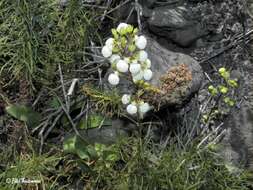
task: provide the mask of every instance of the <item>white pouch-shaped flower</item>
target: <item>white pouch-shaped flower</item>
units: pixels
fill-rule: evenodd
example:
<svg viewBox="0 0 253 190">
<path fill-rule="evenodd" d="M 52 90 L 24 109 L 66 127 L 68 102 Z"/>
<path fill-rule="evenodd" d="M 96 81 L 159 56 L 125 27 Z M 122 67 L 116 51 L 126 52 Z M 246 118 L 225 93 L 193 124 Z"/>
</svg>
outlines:
<svg viewBox="0 0 253 190">
<path fill-rule="evenodd" d="M 116 65 L 118 71 L 124 73 L 128 71 L 129 66 L 127 62 L 123 60 L 119 60 Z"/>
<path fill-rule="evenodd" d="M 109 58 L 112 54 L 112 48 L 111 50 L 108 46 L 104 46 L 102 49 L 102 54 L 105 58 Z"/>
<path fill-rule="evenodd" d="M 115 73 L 111 73 L 108 78 L 108 81 L 110 84 L 116 86 L 114 85 L 118 85 L 120 80 L 118 75 Z"/>
<path fill-rule="evenodd" d="M 143 78 L 148 81 L 149 80 L 151 80 L 153 75 L 152 71 L 150 69 L 146 69 L 145 71 L 144 69 Z"/>
<path fill-rule="evenodd" d="M 141 36 L 137 37 L 137 39 L 135 40 L 135 44 L 137 47 L 138 48 L 142 50 L 146 48 L 147 43 L 147 39 L 143 36 Z"/>
<path fill-rule="evenodd" d="M 132 96 L 128 94 L 124 94 L 121 99 L 122 103 L 126 105 L 126 104 L 130 103 L 131 97 Z"/>
<path fill-rule="evenodd" d="M 135 75 L 135 74 L 139 73 L 141 69 L 141 65 L 137 63 L 132 63 L 131 65 L 130 63 L 130 68 L 129 69 L 131 73 Z"/>
<path fill-rule="evenodd" d="M 129 114 L 132 115 L 136 114 L 137 112 L 137 106 L 133 104 L 129 104 L 126 109 Z"/>
<path fill-rule="evenodd" d="M 145 62 L 147 60 L 148 56 L 147 52 L 143 50 L 142 49 L 139 53 L 139 61 L 141 62 Z"/>
</svg>

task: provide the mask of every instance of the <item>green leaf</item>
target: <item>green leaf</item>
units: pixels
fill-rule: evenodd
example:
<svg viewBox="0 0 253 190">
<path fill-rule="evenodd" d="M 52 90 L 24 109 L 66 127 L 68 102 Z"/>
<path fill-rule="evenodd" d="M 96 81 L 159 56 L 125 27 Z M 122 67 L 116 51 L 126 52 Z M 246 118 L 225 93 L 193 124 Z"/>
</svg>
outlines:
<svg viewBox="0 0 253 190">
<path fill-rule="evenodd" d="M 231 87 L 236 88 L 238 87 L 238 84 L 236 79 L 234 80 L 228 80 L 228 83 Z"/>
<path fill-rule="evenodd" d="M 96 150 L 94 146 L 90 145 L 88 145 L 87 148 L 87 150 L 91 159 L 94 159 L 98 158 L 98 155 Z"/>
<path fill-rule="evenodd" d="M 63 150 L 67 153 L 75 153 L 75 148 L 76 140 L 77 136 L 76 135 L 71 137 L 70 137 L 64 140 L 63 145 Z"/>
<path fill-rule="evenodd" d="M 129 45 L 128 49 L 130 52 L 134 52 L 136 50 L 136 46 L 134 44 L 130 44 L 132 45 Z"/>
<path fill-rule="evenodd" d="M 210 85 L 208 88 L 209 91 L 212 96 L 216 96 L 218 93 L 217 87 L 216 89 L 213 85 Z"/>
<path fill-rule="evenodd" d="M 135 28 L 131 25 L 130 25 L 126 28 L 127 32 L 128 33 L 132 33 L 134 29 Z"/>
<path fill-rule="evenodd" d="M 127 40 L 126 37 L 122 37 L 120 41 L 122 47 L 125 48 L 127 44 Z"/>
<path fill-rule="evenodd" d="M 119 37 L 119 35 L 116 29 L 113 29 L 111 30 L 113 35 L 115 39 L 118 39 Z"/>
<path fill-rule="evenodd" d="M 235 105 L 235 101 L 232 99 L 228 97 L 225 97 L 224 100 L 224 102 L 228 105 L 232 107 Z"/>
<path fill-rule="evenodd" d="M 221 76 L 226 80 L 230 77 L 230 73 L 227 71 L 223 73 L 220 73 Z"/>
<path fill-rule="evenodd" d="M 219 91 L 223 94 L 227 94 L 229 89 L 226 87 L 222 85 L 219 86 Z"/>
<path fill-rule="evenodd" d="M 66 153 L 70 153 L 78 155 L 81 159 L 90 160 L 90 159 L 94 159 L 96 156 L 97 155 L 95 149 L 82 139 L 76 135 L 72 136 L 71 136 L 64 140 L 63 145 L 63 149 Z"/>
<path fill-rule="evenodd" d="M 119 156 L 113 151 L 105 150 L 107 151 L 103 151 L 103 156 L 104 160 L 109 161 L 115 161 L 119 160 Z"/>
<path fill-rule="evenodd" d="M 138 28 L 136 28 L 133 30 L 133 34 L 137 34 L 138 32 Z"/>
<path fill-rule="evenodd" d="M 220 74 L 225 73 L 227 71 L 226 68 L 223 67 L 218 70 Z"/>
<path fill-rule="evenodd" d="M 23 105 L 10 105 L 6 107 L 6 112 L 10 115 L 19 120 L 22 121 L 26 122 L 29 127 L 35 127 L 39 124 L 41 117 L 41 115 L 37 112 L 36 112 L 29 107 L 27 107 Z"/>
<path fill-rule="evenodd" d="M 86 129 L 95 128 L 103 126 L 110 126 L 111 124 L 111 120 L 102 116 L 103 115 L 96 114 L 95 114 L 88 116 L 87 120 L 86 118 L 85 118 L 80 121 L 78 125 L 78 128 L 82 129 Z"/>
<path fill-rule="evenodd" d="M 61 105 L 57 98 L 54 97 L 52 100 L 51 99 L 49 103 L 50 107 L 51 107 L 55 109 L 59 108 Z"/>
</svg>

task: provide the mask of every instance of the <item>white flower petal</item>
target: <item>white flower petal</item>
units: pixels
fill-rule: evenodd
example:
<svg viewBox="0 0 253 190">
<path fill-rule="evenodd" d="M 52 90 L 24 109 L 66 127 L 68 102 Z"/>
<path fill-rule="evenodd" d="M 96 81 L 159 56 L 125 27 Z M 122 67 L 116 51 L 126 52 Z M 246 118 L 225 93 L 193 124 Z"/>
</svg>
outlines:
<svg viewBox="0 0 253 190">
<path fill-rule="evenodd" d="M 141 69 L 141 65 L 137 63 L 132 63 L 131 65 L 130 63 L 130 68 L 129 69 L 131 73 L 135 75 L 135 74 L 139 73 Z"/>
<path fill-rule="evenodd" d="M 120 56 L 116 54 L 113 54 L 110 58 L 110 60 L 109 58 L 110 63 L 118 62 L 116 61 L 120 60 Z"/>
<path fill-rule="evenodd" d="M 111 73 L 108 78 L 108 82 L 112 85 L 114 85 L 114 86 L 119 84 L 119 80 L 120 80 L 118 75 L 114 73 Z"/>
<path fill-rule="evenodd" d="M 126 104 L 130 103 L 131 97 L 131 95 L 125 94 L 124 94 L 121 99 L 123 104 Z"/>
<path fill-rule="evenodd" d="M 141 62 L 145 62 L 147 60 L 148 56 L 147 52 L 143 50 L 142 49 L 139 53 L 139 61 Z"/>
<path fill-rule="evenodd" d="M 128 71 L 128 68 L 129 66 L 126 61 L 122 60 L 119 60 L 116 65 L 118 71 L 124 73 Z"/>
<path fill-rule="evenodd" d="M 145 63 L 146 63 L 146 68 L 151 68 L 151 63 L 150 59 L 147 59 Z"/>
<path fill-rule="evenodd" d="M 102 55 L 106 58 L 110 57 L 112 54 L 112 50 L 106 46 L 105 45 L 102 49 Z"/>
<path fill-rule="evenodd" d="M 144 79 L 143 78 L 143 71 L 141 71 L 135 75 L 133 75 L 133 80 L 136 81 Z"/>
<path fill-rule="evenodd" d="M 152 71 L 149 69 L 145 69 L 147 70 L 144 70 L 143 78 L 146 80 L 151 80 L 151 79 L 153 75 Z"/>
<path fill-rule="evenodd" d="M 139 107 L 139 109 L 140 113 L 144 114 L 150 110 L 151 108 L 149 104 L 147 103 L 142 103 Z"/>
<path fill-rule="evenodd" d="M 126 109 L 128 113 L 132 115 L 137 113 L 137 109 L 136 105 L 130 104 L 129 104 Z"/>
<path fill-rule="evenodd" d="M 147 39 L 143 36 L 139 36 L 135 42 L 135 44 L 138 48 L 142 50 L 143 48 L 144 50 L 147 44 Z"/>
<path fill-rule="evenodd" d="M 108 46 L 113 46 L 114 43 L 114 39 L 112 38 L 110 38 L 106 40 L 105 45 Z"/>
<path fill-rule="evenodd" d="M 128 24 L 124 23 L 120 23 L 117 28 L 116 30 L 119 32 L 120 32 L 120 30 L 125 28 L 128 27 Z"/>
<path fill-rule="evenodd" d="M 125 56 L 124 60 L 126 63 L 130 63 L 130 58 L 126 57 Z"/>
</svg>

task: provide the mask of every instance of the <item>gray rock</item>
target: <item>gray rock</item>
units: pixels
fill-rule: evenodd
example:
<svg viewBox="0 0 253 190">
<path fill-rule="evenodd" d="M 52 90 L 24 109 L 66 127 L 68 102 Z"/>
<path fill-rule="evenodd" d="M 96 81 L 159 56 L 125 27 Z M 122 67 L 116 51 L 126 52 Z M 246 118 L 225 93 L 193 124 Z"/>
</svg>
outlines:
<svg viewBox="0 0 253 190">
<path fill-rule="evenodd" d="M 115 11 L 113 13 L 114 18 L 117 18 L 117 25 L 120 22 L 127 22 L 129 24 L 136 25 L 137 23 L 137 15 L 135 10 L 135 6 L 133 2 L 128 2 L 130 3 L 127 3 L 122 6 L 121 6 Z"/>
<path fill-rule="evenodd" d="M 110 126 L 103 126 L 100 128 L 86 129 L 88 130 L 81 130 L 80 133 L 87 141 L 87 142 L 92 143 L 111 144 L 115 143 L 118 139 L 128 137 L 131 133 L 136 127 L 132 124 L 130 122 L 119 119 L 114 119 L 116 120 L 112 120 L 112 125 Z"/>
<path fill-rule="evenodd" d="M 192 79 L 188 84 L 183 94 L 182 93 L 181 91 L 175 91 L 173 95 L 168 98 L 166 98 L 166 100 L 162 106 L 179 105 L 181 104 L 187 99 L 194 93 L 198 91 L 200 89 L 202 80 L 203 80 L 203 72 L 201 67 L 196 60 L 189 56 L 184 54 L 170 51 L 161 46 L 159 43 L 154 40 L 150 38 L 149 37 L 148 42 L 147 51 L 149 55 L 149 57 L 152 63 L 152 67 L 151 68 L 153 72 L 153 77 L 150 83 L 156 87 L 160 87 L 162 83 L 161 84 L 160 77 L 167 73 L 167 71 L 171 69 L 172 67 L 177 66 L 180 64 L 185 64 L 188 68 L 191 73 L 192 77 Z"/>
<path fill-rule="evenodd" d="M 180 6 L 173 8 L 166 6 L 162 7 L 159 7 L 155 8 L 152 12 L 152 14 L 148 20 L 149 27 L 152 32 L 159 36 L 161 36 L 165 37 L 169 40 L 170 40 L 183 47 L 187 47 L 191 45 L 198 39 L 203 36 L 207 34 L 207 33 L 201 26 L 201 24 L 191 19 L 190 18 L 190 13 L 187 9 L 187 8 L 183 6 Z"/>
<path fill-rule="evenodd" d="M 199 88 L 201 84 L 201 80 L 203 79 L 203 72 L 201 67 L 196 60 L 191 57 L 188 55 L 181 53 L 173 52 L 164 48 L 157 42 L 153 39 L 152 38 L 148 38 L 148 42 L 146 50 L 152 63 L 152 64 L 151 68 L 154 74 L 152 79 L 150 82 L 154 85 L 158 85 L 159 87 L 160 82 L 159 78 L 168 71 L 171 67 L 176 66 L 180 64 L 186 64 L 192 73 L 193 80 L 192 81 L 190 85 L 191 91 L 191 93 L 196 92 Z"/>
<path fill-rule="evenodd" d="M 155 4 L 157 0 L 140 0 L 140 4 L 143 6 L 145 6 L 149 8 L 152 8 Z"/>
<path fill-rule="evenodd" d="M 252 63 L 248 62 L 245 62 L 241 64 L 244 72 L 239 74 L 239 71 L 234 71 L 231 73 L 232 77 L 240 78 L 241 82 L 240 81 L 240 86 L 238 90 L 242 96 L 246 97 L 241 103 L 239 107 L 235 109 L 226 121 L 224 125 L 226 127 L 227 131 L 226 135 L 222 142 L 223 147 L 222 153 L 224 156 L 225 160 L 237 166 L 245 166 L 253 172 L 253 159 L 252 161 L 253 153 L 253 87 L 253 79 L 252 77 L 253 67 Z"/>
</svg>

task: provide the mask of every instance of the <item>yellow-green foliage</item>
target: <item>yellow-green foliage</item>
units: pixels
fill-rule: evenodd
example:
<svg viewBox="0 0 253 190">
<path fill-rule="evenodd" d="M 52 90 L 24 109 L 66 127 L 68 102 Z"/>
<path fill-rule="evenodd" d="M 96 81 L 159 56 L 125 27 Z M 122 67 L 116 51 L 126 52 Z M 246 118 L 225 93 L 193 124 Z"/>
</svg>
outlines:
<svg viewBox="0 0 253 190">
<path fill-rule="evenodd" d="M 94 103 L 95 109 L 101 112 L 110 116 L 116 115 L 120 115 L 121 112 L 122 114 L 122 107 L 121 98 L 116 89 L 110 90 L 104 90 L 96 88 L 90 85 L 84 85 L 83 87 L 83 91 L 86 96 L 90 98 L 93 103 Z"/>
</svg>

